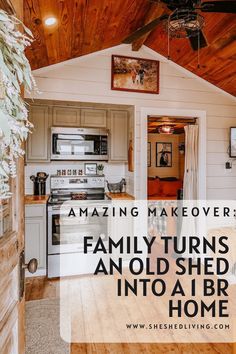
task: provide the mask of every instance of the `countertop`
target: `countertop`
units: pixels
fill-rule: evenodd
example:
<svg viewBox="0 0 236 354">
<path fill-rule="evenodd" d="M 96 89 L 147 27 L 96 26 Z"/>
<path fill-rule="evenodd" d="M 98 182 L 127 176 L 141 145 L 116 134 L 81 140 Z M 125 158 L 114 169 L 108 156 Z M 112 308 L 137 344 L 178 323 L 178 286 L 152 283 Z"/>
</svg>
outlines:
<svg viewBox="0 0 236 354">
<path fill-rule="evenodd" d="M 134 197 L 131 195 L 127 193 L 113 193 L 107 192 L 106 195 L 108 199 L 115 200 L 134 200 Z"/>
<path fill-rule="evenodd" d="M 25 204 L 46 204 L 49 197 L 48 195 L 42 196 L 26 195 L 25 196 Z"/>
<path fill-rule="evenodd" d="M 46 204 L 49 197 L 48 195 L 43 196 L 25 195 L 25 204 Z M 134 197 L 131 195 L 127 193 L 113 193 L 107 192 L 106 195 L 108 199 L 115 200 L 134 200 Z"/>
</svg>

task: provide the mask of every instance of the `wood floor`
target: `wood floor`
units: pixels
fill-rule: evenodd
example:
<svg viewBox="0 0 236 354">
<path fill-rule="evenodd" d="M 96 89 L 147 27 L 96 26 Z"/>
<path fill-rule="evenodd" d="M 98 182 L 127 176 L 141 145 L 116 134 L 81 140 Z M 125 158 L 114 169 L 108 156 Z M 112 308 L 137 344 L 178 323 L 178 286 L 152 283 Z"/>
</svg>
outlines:
<svg viewBox="0 0 236 354">
<path fill-rule="evenodd" d="M 159 344 L 161 345 L 153 344 L 94 344 L 71 344 L 71 354 L 140 354 L 188 354 L 236 354 L 232 345 L 223 343 L 224 344 L 215 344 L 211 343 L 207 344 L 191 344 L 193 343 L 185 344 Z M 28 278 L 26 282 L 26 301 L 43 299 L 48 298 L 54 298 L 59 297 L 59 279 L 49 280 L 44 277 L 38 277 L 36 278 Z"/>
</svg>

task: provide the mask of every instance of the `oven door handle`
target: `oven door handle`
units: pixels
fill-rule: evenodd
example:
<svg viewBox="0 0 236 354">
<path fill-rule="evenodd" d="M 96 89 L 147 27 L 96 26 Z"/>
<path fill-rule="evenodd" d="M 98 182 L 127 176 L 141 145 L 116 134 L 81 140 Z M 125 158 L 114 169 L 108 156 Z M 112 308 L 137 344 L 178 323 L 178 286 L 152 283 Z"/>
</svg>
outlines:
<svg viewBox="0 0 236 354">
<path fill-rule="evenodd" d="M 48 206 L 48 211 L 50 214 L 54 212 L 55 211 L 60 211 L 60 206 L 50 206 L 49 208 Z"/>
</svg>

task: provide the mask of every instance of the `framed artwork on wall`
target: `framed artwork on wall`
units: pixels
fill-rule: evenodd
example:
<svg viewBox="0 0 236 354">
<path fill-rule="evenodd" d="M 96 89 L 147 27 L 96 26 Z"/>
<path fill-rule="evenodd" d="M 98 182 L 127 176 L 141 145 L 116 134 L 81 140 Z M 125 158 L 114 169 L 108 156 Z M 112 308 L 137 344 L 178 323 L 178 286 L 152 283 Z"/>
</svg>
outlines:
<svg viewBox="0 0 236 354">
<path fill-rule="evenodd" d="M 148 142 L 147 149 L 147 166 L 150 167 L 151 167 L 151 142 Z"/>
<path fill-rule="evenodd" d="M 159 61 L 147 59 L 113 55 L 112 58 L 111 89 L 113 90 L 128 91 L 144 93 L 159 94 Z"/>
<path fill-rule="evenodd" d="M 97 173 L 97 163 L 85 163 L 84 166 L 84 174 L 87 175 L 96 175 Z"/>
<path fill-rule="evenodd" d="M 230 130 L 230 146 L 229 153 L 230 157 L 235 158 L 236 158 L 236 127 L 231 127 Z"/>
<path fill-rule="evenodd" d="M 156 144 L 156 167 L 172 167 L 172 143 L 158 142 Z"/>
</svg>

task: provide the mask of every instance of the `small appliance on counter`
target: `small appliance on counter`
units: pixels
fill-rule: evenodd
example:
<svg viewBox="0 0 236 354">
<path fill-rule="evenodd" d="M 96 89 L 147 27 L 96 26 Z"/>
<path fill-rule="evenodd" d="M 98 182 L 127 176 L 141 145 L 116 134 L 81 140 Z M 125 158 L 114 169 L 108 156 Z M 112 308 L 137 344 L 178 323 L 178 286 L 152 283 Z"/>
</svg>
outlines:
<svg viewBox="0 0 236 354">
<path fill-rule="evenodd" d="M 119 193 L 126 192 L 126 181 L 123 177 L 120 182 L 114 183 L 109 183 L 106 179 L 107 185 L 107 189 L 108 187 L 109 192 L 114 193 Z"/>
<path fill-rule="evenodd" d="M 36 176 L 32 175 L 33 176 L 30 176 L 31 181 L 33 181 L 34 187 L 34 195 L 46 195 L 46 181 L 49 175 L 44 172 L 38 172 Z"/>
</svg>

